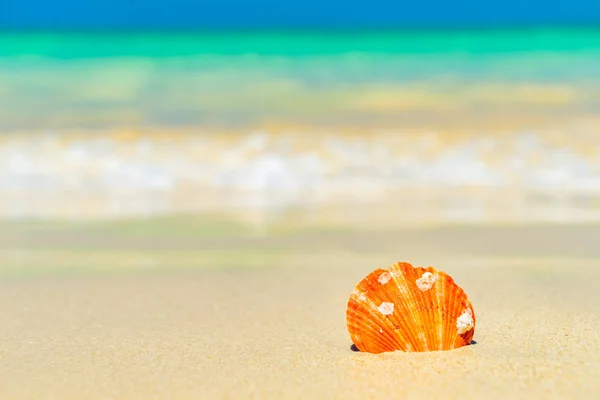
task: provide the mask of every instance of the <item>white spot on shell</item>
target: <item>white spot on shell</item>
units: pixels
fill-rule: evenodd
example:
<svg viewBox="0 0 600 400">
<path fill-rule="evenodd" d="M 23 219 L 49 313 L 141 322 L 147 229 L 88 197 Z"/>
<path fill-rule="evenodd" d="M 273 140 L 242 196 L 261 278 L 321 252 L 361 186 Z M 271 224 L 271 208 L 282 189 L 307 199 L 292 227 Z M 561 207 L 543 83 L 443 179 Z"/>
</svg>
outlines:
<svg viewBox="0 0 600 400">
<path fill-rule="evenodd" d="M 420 278 L 416 280 L 416 284 L 418 288 L 422 291 L 427 291 L 431 289 L 435 283 L 438 277 L 430 272 L 425 272 Z"/>
<path fill-rule="evenodd" d="M 358 297 L 360 301 L 366 301 L 366 296 L 365 294 L 361 292 Z"/>
<path fill-rule="evenodd" d="M 383 285 L 390 281 L 391 277 L 391 276 L 388 272 L 384 272 L 379 276 L 378 281 Z"/>
<path fill-rule="evenodd" d="M 379 329 L 380 333 L 383 333 L 383 329 L 381 328 Z"/>
<path fill-rule="evenodd" d="M 466 309 L 457 319 L 456 326 L 457 326 L 458 334 L 463 334 L 471 330 L 474 326 L 474 322 L 472 313 L 470 309 Z"/>
<path fill-rule="evenodd" d="M 394 303 L 384 302 L 378 307 L 379 312 L 380 312 L 384 315 L 390 315 L 393 313 L 394 309 Z"/>
</svg>

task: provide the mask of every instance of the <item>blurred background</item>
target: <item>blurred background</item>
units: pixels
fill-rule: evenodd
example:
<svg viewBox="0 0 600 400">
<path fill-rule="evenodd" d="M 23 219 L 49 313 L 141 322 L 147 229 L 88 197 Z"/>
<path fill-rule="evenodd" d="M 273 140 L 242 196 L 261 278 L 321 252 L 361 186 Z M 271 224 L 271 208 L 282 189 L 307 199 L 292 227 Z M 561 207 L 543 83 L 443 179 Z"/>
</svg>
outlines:
<svg viewBox="0 0 600 400">
<path fill-rule="evenodd" d="M 591 0 L 575 0 L 568 5 L 545 1 L 485 3 L 468 0 L 456 4 L 440 0 L 411 4 L 382 0 L 360 3 L 307 0 L 300 2 L 225 0 L 214 2 L 182 0 L 78 1 L 4 0 L 0 6 L 0 218 L 6 265 L 39 265 L 45 257 L 40 248 L 60 252 L 60 265 L 68 264 L 64 249 L 147 248 L 172 241 L 193 247 L 196 239 L 233 232 L 266 235 L 293 226 L 320 232 L 341 229 L 360 231 L 428 224 L 497 224 L 598 221 L 600 217 L 600 5 Z M 145 267 L 161 263 L 160 259 L 130 256 Z M 98 265 L 117 263 L 99 258 Z"/>
</svg>

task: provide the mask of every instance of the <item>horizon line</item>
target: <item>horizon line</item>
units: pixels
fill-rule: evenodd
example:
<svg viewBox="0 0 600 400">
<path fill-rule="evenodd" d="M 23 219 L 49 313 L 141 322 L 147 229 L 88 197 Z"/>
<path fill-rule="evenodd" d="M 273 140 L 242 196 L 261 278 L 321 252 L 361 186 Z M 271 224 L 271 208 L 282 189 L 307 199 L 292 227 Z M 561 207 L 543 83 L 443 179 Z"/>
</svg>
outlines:
<svg viewBox="0 0 600 400">
<path fill-rule="evenodd" d="M 159 33 L 163 34 L 208 33 L 262 32 L 267 33 L 337 33 L 367 32 L 438 31 L 483 31 L 506 30 L 537 30 L 570 29 L 592 30 L 600 29 L 600 20 L 593 22 L 578 23 L 568 22 L 520 23 L 492 23 L 478 24 L 474 23 L 454 24 L 390 24 L 384 25 L 380 24 L 374 25 L 370 24 L 340 25 L 330 25 L 278 26 L 274 25 L 266 26 L 211 26 L 197 27 L 157 26 L 153 27 L 145 26 L 132 26 L 128 27 L 120 26 L 62 26 L 58 27 L 46 26 L 27 27 L 5 26 L 0 25 L 0 33 Z"/>
</svg>

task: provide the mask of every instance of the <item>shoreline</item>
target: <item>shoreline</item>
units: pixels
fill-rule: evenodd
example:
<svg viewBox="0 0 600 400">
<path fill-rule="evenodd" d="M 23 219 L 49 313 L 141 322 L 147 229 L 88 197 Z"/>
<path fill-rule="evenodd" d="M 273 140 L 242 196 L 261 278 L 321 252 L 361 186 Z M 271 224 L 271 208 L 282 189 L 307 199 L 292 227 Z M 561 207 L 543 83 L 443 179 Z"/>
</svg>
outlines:
<svg viewBox="0 0 600 400">
<path fill-rule="evenodd" d="M 224 213 L 265 224 L 289 214 L 299 213 L 308 218 L 326 219 L 355 218 L 356 213 L 385 222 L 384 211 L 398 219 L 437 221 L 539 221 L 600 220 L 600 144 L 593 141 L 600 124 L 571 132 L 567 137 L 560 129 L 543 133 L 519 132 L 491 134 L 417 132 L 397 133 L 385 132 L 356 134 L 357 130 L 323 135 L 319 132 L 288 131 L 284 133 L 255 132 L 250 134 L 209 132 L 170 131 L 163 128 L 147 131 L 129 130 L 26 134 L 0 135 L 0 156 L 4 161 L 4 168 L 0 168 L 0 218 L 115 218 L 183 213 Z"/>
</svg>

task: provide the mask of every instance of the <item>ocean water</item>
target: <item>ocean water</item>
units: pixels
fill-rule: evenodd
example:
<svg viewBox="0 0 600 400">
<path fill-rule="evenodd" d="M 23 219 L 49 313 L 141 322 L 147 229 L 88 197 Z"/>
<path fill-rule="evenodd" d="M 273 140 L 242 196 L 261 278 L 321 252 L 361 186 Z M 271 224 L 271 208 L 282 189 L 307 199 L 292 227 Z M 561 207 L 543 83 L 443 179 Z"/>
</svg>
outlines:
<svg viewBox="0 0 600 400">
<path fill-rule="evenodd" d="M 152 126 L 195 125 L 222 127 L 260 126 L 267 123 L 294 124 L 358 124 L 370 126 L 426 125 L 428 119 L 450 124 L 458 113 L 498 117 L 507 112 L 522 117 L 595 113 L 600 105 L 599 92 L 600 29 L 360 32 L 333 33 L 305 32 L 260 32 L 176 34 L 109 33 L 81 34 L 0 34 L 0 128 L 4 130 L 148 125 Z"/>
<path fill-rule="evenodd" d="M 491 210 L 503 210 L 516 218 L 570 218 L 594 215 L 600 191 L 600 28 L 555 29 L 423 30 L 406 31 L 159 33 L 0 33 L 0 166 L 1 215 L 7 216 L 110 216 L 227 209 L 279 210 L 294 207 L 356 203 L 396 203 L 398 193 L 413 193 L 416 200 L 405 206 L 410 210 L 427 199 L 445 215 L 476 219 Z M 540 217 L 532 210 L 551 210 Z"/>
</svg>

